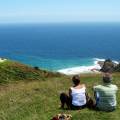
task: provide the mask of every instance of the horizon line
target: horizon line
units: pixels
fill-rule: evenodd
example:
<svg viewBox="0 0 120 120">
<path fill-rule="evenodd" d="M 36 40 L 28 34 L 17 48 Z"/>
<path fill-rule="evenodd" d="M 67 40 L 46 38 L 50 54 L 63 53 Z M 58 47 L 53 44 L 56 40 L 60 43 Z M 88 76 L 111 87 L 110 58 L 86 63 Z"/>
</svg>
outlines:
<svg viewBox="0 0 120 120">
<path fill-rule="evenodd" d="M 107 24 L 112 23 L 117 23 L 115 24 L 120 23 L 120 21 L 85 21 L 73 22 L 69 22 L 65 21 L 67 22 L 0 22 L 0 26 L 2 24 L 74 24 L 87 23 L 106 23 L 104 24 L 109 23 Z"/>
</svg>

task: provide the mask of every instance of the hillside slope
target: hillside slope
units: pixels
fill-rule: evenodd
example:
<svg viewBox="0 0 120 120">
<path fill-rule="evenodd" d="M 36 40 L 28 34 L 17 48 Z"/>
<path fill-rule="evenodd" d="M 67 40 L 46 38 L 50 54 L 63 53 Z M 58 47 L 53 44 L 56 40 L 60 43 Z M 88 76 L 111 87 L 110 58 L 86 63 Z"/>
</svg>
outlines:
<svg viewBox="0 0 120 120">
<path fill-rule="evenodd" d="M 35 67 L 34 68 L 20 63 L 13 61 L 7 60 L 4 62 L 0 63 L 0 83 L 6 83 L 14 81 L 27 80 L 44 80 L 49 77 L 60 76 L 60 74 L 59 73 L 55 73 L 44 70 L 40 70 L 39 68 Z"/>
<path fill-rule="evenodd" d="M 59 74 L 48 72 L 46 70 L 45 74 L 41 69 L 40 71 L 36 70 L 33 68 L 23 65 L 22 64 L 10 61 L 6 61 L 5 63 L 0 64 L 0 81 L 4 83 L 0 85 L 0 120 L 50 120 L 52 116 L 53 116 L 59 113 L 68 113 L 72 114 L 73 118 L 73 120 L 107 120 L 105 119 L 114 120 L 119 120 L 120 118 L 120 94 L 119 90 L 118 93 L 117 97 L 118 103 L 117 110 L 109 113 L 90 110 L 86 108 L 78 111 L 64 110 L 59 109 L 59 94 L 64 91 L 67 92 L 69 87 L 70 85 L 71 87 L 71 81 L 70 77 L 64 76 Z M 87 86 L 89 95 L 93 96 L 92 91 L 92 87 L 97 84 L 101 83 L 101 75 L 96 75 L 90 74 L 92 75 L 87 74 L 89 75 L 81 75 L 81 82 L 86 84 Z M 114 78 L 113 83 L 120 87 L 120 74 L 114 74 Z M 23 76 L 20 75 L 22 74 Z"/>
</svg>

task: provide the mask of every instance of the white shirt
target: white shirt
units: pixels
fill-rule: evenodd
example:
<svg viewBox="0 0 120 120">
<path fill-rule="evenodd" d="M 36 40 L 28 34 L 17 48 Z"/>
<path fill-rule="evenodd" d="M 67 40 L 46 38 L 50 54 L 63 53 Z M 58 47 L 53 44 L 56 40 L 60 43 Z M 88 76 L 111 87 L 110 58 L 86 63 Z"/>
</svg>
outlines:
<svg viewBox="0 0 120 120">
<path fill-rule="evenodd" d="M 72 101 L 72 105 L 77 106 L 82 106 L 86 104 L 86 97 L 85 92 L 86 94 L 86 88 L 84 87 L 80 89 L 76 89 L 72 87 L 71 88 L 72 93 L 71 91 Z"/>
</svg>

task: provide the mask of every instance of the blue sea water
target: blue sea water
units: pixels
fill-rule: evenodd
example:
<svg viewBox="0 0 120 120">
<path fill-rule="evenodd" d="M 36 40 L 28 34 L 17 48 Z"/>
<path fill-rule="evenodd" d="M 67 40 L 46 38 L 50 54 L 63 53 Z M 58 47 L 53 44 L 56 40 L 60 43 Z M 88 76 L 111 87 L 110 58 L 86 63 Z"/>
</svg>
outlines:
<svg viewBox="0 0 120 120">
<path fill-rule="evenodd" d="M 3 57 L 19 61 L 26 64 L 33 66 L 38 66 L 44 69 L 53 70 L 57 71 L 56 70 L 74 67 L 81 66 L 89 66 L 93 64 L 95 59 L 93 58 L 105 58 L 103 59 L 110 58 L 116 60 L 120 60 L 120 24 L 118 23 L 80 23 L 78 24 L 16 24 L 0 25 L 0 56 Z"/>
</svg>

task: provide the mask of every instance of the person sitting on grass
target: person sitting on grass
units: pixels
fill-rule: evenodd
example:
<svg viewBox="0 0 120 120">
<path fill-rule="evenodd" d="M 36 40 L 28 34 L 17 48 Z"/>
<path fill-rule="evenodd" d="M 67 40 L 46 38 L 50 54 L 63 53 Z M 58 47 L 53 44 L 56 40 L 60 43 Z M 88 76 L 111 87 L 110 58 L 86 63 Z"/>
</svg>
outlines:
<svg viewBox="0 0 120 120">
<path fill-rule="evenodd" d="M 116 99 L 116 93 L 118 89 L 116 85 L 114 85 L 111 83 L 112 79 L 112 75 L 109 73 L 105 73 L 103 77 L 103 84 L 101 85 L 94 86 L 94 91 L 96 102 L 95 108 L 99 109 L 97 110 L 107 111 L 111 111 L 115 110 L 117 102 Z"/>
<path fill-rule="evenodd" d="M 60 97 L 61 103 L 61 108 L 65 109 L 64 108 L 65 103 L 66 104 L 68 108 L 69 109 L 76 110 L 81 109 L 86 107 L 88 97 L 87 99 L 86 88 L 85 84 L 80 84 L 80 79 L 78 75 L 74 75 L 76 76 L 73 76 L 72 80 L 73 84 L 73 87 L 70 87 L 69 91 L 69 95 L 65 94 L 66 93 L 61 93 Z"/>
</svg>

